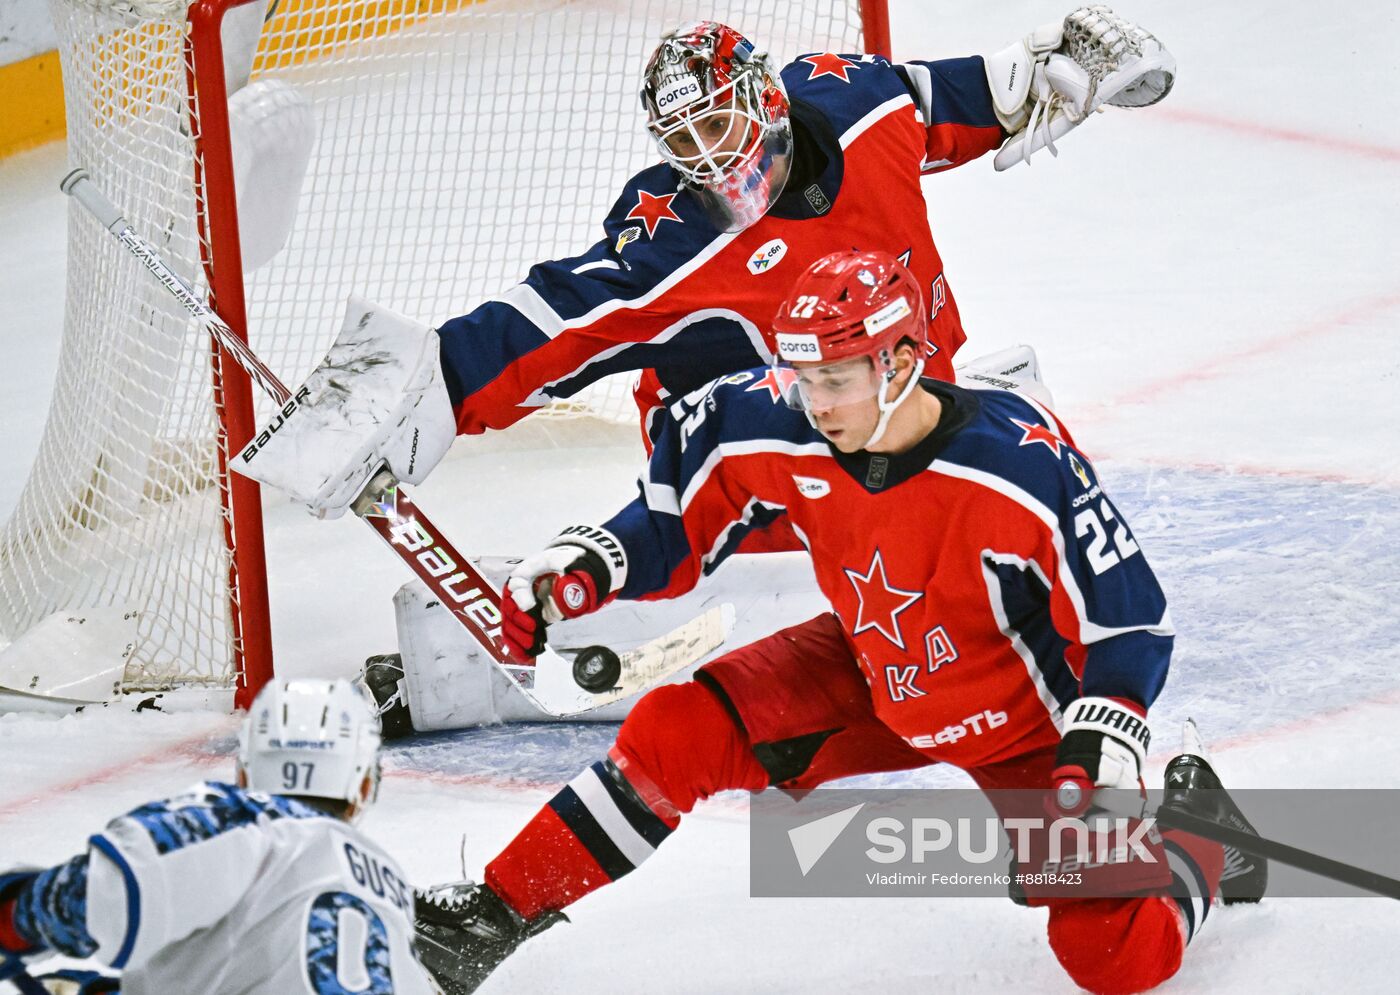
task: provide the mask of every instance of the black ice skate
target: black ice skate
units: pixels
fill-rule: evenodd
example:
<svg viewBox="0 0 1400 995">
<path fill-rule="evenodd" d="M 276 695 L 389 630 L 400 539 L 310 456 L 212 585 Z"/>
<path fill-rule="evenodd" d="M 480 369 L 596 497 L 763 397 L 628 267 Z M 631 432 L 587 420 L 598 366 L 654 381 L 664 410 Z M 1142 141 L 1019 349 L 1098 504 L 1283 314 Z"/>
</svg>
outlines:
<svg viewBox="0 0 1400 995">
<path fill-rule="evenodd" d="M 404 686 L 404 673 L 400 654 L 387 654 L 368 657 L 357 682 L 368 691 L 380 720 L 381 736 L 384 741 L 402 738 L 411 735 L 414 731 Z"/>
<path fill-rule="evenodd" d="M 1175 807 L 1195 816 L 1208 819 L 1255 836 L 1259 835 L 1224 789 L 1219 777 L 1206 759 L 1204 747 L 1194 722 L 1188 719 L 1184 731 L 1183 753 L 1169 762 L 1166 768 L 1164 806 Z M 1224 847 L 1224 868 L 1219 886 L 1223 904 L 1256 903 L 1263 897 L 1267 884 L 1267 863 L 1263 858 L 1244 853 L 1229 845 Z"/>
<path fill-rule="evenodd" d="M 468 881 L 415 891 L 415 945 L 422 963 L 447 995 L 468 995 L 476 990 L 500 963 L 528 938 L 567 918 L 561 912 L 547 912 L 528 922 L 511 908 L 487 886 Z"/>
</svg>

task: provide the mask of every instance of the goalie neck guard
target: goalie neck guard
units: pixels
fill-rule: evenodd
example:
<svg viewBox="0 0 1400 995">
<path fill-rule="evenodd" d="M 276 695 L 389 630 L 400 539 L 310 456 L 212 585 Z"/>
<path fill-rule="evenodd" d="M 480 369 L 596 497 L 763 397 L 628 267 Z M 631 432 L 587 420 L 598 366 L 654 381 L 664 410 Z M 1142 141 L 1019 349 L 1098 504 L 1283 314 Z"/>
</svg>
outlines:
<svg viewBox="0 0 1400 995">
<path fill-rule="evenodd" d="M 268 683 L 258 695 L 240 729 L 237 765 L 241 783 L 254 790 L 273 794 L 330 799 L 350 803 L 352 818 L 376 799 L 379 781 L 378 751 L 381 739 L 378 721 L 365 695 L 344 679 L 332 681 L 303 680 Z"/>
<path fill-rule="evenodd" d="M 782 193 L 791 163 L 792 139 L 788 98 L 779 74 L 771 67 L 765 53 L 755 52 L 753 44 L 733 29 L 713 21 L 703 21 L 666 35 L 647 63 L 641 96 L 648 128 L 666 161 L 697 194 L 717 227 L 726 232 L 741 231 L 761 218 Z"/>
</svg>

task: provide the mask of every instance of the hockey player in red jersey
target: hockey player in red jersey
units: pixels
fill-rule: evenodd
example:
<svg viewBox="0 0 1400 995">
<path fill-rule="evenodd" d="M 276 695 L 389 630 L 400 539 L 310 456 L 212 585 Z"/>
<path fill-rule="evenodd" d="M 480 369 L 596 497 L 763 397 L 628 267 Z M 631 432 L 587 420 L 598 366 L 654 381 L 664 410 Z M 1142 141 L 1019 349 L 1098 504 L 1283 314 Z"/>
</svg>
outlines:
<svg viewBox="0 0 1400 995">
<path fill-rule="evenodd" d="M 1148 743 L 1146 715 L 1166 676 L 1173 635 L 1163 595 L 1126 522 L 1057 417 L 1037 402 L 1001 388 L 967 389 L 922 376 L 930 352 L 920 279 L 888 253 L 847 251 L 823 258 L 801 277 L 777 316 L 773 367 L 726 377 L 665 414 L 638 498 L 603 526 L 572 527 L 518 567 L 507 585 L 505 636 L 519 656 L 539 653 L 547 623 L 593 610 L 611 598 L 644 599 L 679 595 L 731 553 L 746 532 L 785 512 L 810 553 L 819 584 L 835 611 L 730 653 L 701 669 L 693 681 L 654 689 L 629 713 L 609 754 L 562 789 L 487 867 L 483 884 L 450 886 L 420 896 L 417 912 L 425 962 L 452 993 L 468 992 L 525 938 L 559 920 L 571 902 L 630 871 L 673 833 L 696 802 L 722 790 L 805 789 L 845 776 L 949 763 L 967 771 L 981 788 L 1139 787 Z M 1261 895 L 1263 864 L 1222 884 L 1222 847 L 1170 831 L 1152 843 L 1155 863 L 1086 870 L 1118 897 L 1064 898 L 1028 891 L 1029 904 L 1049 906 L 1048 941 L 1075 982 L 1095 992 L 1136 992 L 1170 978 L 1217 894 L 1243 901 Z M 1208 763 L 1185 755 L 1168 766 L 1173 787 L 1220 787 Z M 936 735 L 961 724 L 962 737 Z"/>
</svg>

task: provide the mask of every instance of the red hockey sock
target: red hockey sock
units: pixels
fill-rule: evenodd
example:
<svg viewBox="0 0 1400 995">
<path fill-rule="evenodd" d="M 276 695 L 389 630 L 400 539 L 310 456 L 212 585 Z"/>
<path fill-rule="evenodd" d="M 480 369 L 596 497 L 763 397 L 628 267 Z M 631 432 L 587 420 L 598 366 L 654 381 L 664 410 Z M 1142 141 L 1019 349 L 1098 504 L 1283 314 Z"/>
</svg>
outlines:
<svg viewBox="0 0 1400 995">
<path fill-rule="evenodd" d="M 1122 899 L 1106 898 L 1052 903 L 1048 931 L 1051 947 L 1070 977 L 1080 986 L 1099 995 L 1142 992 L 1162 984 L 1178 971 L 1187 944 L 1204 924 L 1217 891 L 1224 860 L 1220 845 L 1170 829 L 1162 834 L 1173 879 L 1171 894 Z"/>
<path fill-rule="evenodd" d="M 628 873 L 649 856 L 698 800 L 727 789 L 759 790 L 767 785 L 767 775 L 753 756 L 747 739 L 711 690 L 694 682 L 656 688 L 641 699 L 626 719 L 608 759 L 592 765 L 556 794 L 486 868 L 485 883 L 528 920 L 545 911 L 562 909 L 592 891 Z"/>
</svg>

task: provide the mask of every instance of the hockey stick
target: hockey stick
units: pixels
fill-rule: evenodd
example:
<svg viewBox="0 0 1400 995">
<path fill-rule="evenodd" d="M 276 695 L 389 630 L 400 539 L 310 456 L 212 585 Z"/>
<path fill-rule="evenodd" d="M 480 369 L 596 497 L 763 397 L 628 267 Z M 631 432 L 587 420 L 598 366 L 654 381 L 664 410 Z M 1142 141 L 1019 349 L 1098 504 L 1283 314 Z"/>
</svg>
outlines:
<svg viewBox="0 0 1400 995">
<path fill-rule="evenodd" d="M 721 644 L 733 623 L 732 607 L 721 605 L 653 641 L 619 656 L 609 652 L 600 668 L 597 659 L 583 660 L 584 652 L 575 668 L 548 647 L 535 662 L 523 665 L 509 661 L 501 634 L 500 591 L 478 572 L 422 512 L 391 473 L 378 473 L 353 505 L 354 511 L 444 604 L 493 661 L 540 710 L 559 717 L 582 713 L 632 695 L 684 668 Z M 286 417 L 302 403 L 252 351 L 244 341 L 165 263 L 156 249 L 132 229 L 116 206 L 98 189 L 85 168 L 70 171 L 59 187 L 84 207 L 149 270 L 264 392 L 280 405 Z"/>
<path fill-rule="evenodd" d="M 1159 828 L 1177 829 L 1263 859 L 1274 861 L 1390 898 L 1400 899 L 1400 880 L 1274 840 L 1252 834 L 1201 816 L 1194 815 L 1177 807 L 1163 804 L 1150 814 Z M 1111 791 L 1095 794 L 1094 802 L 1113 814 L 1135 819 L 1147 817 L 1140 804 L 1120 799 L 1120 795 L 1131 798 L 1131 792 Z M 1072 792 L 1066 783 L 1056 793 L 1056 805 L 1065 813 L 1079 810 L 1082 789 L 1076 786 Z"/>
<path fill-rule="evenodd" d="M 1400 899 L 1400 880 L 1273 840 L 1253 835 L 1204 817 L 1194 815 L 1179 809 L 1163 805 L 1156 810 L 1155 817 L 1159 827 L 1184 831 L 1196 836 L 1229 846 L 1258 857 L 1274 861 L 1390 898 Z"/>
</svg>

